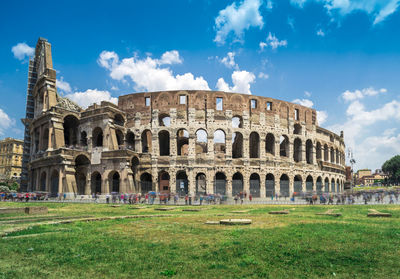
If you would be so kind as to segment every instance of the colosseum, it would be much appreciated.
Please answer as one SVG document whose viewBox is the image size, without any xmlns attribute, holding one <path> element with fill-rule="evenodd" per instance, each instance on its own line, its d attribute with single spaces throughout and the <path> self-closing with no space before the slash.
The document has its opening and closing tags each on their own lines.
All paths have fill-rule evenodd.
<svg viewBox="0 0 400 279">
<path fill-rule="evenodd" d="M 318 126 L 316 110 L 296 104 L 265 97 L 216 91 L 183 90 L 127 94 L 118 98 L 118 105 L 104 101 L 84 109 L 58 94 L 56 87 L 56 72 L 52 66 L 51 45 L 44 39 L 40 38 L 36 47 L 35 57 L 30 61 L 27 104 L 24 155 L 25 180 L 28 190 L 46 191 L 54 194 L 65 193 L 69 196 L 113 193 L 144 193 L 151 191 L 184 195 L 221 194 L 231 198 L 241 192 L 251 193 L 254 198 L 267 198 L 275 195 L 288 196 L 303 192 L 343 192 L 345 177 L 345 146 L 343 137 Z"/>
</svg>

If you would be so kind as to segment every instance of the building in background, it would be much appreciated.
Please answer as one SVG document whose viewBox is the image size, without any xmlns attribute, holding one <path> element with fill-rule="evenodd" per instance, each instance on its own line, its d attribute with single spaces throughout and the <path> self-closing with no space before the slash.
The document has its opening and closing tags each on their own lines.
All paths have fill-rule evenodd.
<svg viewBox="0 0 400 279">
<path fill-rule="evenodd" d="M 10 138 L 5 138 L 4 140 L 0 140 L 0 181 L 8 181 L 12 180 L 19 181 L 21 174 L 22 165 L 23 143 L 25 143 L 21 140 Z"/>
</svg>

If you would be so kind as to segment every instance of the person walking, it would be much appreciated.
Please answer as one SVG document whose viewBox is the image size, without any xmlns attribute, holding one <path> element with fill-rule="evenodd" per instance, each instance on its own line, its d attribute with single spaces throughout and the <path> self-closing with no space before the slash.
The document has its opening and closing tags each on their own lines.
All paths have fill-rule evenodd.
<svg viewBox="0 0 400 279">
<path fill-rule="evenodd" d="M 253 197 L 251 193 L 249 195 L 249 201 L 252 202 Z"/>
</svg>

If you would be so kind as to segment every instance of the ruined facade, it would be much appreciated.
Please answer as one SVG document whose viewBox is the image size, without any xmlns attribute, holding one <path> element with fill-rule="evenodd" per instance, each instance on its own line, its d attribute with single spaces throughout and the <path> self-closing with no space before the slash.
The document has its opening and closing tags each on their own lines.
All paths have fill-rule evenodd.
<svg viewBox="0 0 400 279">
<path fill-rule="evenodd" d="M 264 97 L 215 91 L 174 91 L 139 93 L 120 96 L 117 105 L 107 102 L 93 105 L 84 110 L 67 99 L 60 97 L 57 93 L 55 72 L 52 68 L 50 44 L 45 42 L 45 61 L 38 63 L 38 76 L 33 92 L 35 106 L 33 119 L 29 123 L 30 139 L 30 160 L 28 166 L 28 189 L 60 193 L 87 195 L 94 193 L 108 194 L 113 192 L 132 193 L 153 191 L 195 195 L 207 193 L 217 193 L 230 197 L 242 192 L 251 193 L 254 198 L 265 198 L 273 195 L 290 196 L 295 192 L 339 192 L 343 190 L 345 179 L 345 147 L 342 133 L 340 136 L 318 126 L 315 110 L 300 105 Z M 35 59 L 40 59 L 37 51 Z"/>
</svg>

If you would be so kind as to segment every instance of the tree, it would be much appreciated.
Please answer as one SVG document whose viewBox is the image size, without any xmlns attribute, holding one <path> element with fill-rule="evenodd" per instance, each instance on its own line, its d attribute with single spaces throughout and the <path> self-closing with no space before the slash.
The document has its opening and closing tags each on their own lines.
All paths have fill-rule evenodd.
<svg viewBox="0 0 400 279">
<path fill-rule="evenodd" d="M 13 182 L 12 184 L 8 186 L 10 190 L 18 191 L 19 189 L 19 184 L 17 182 Z"/>
<path fill-rule="evenodd" d="M 398 183 L 400 179 L 400 155 L 397 155 L 393 157 L 385 162 L 382 166 L 382 170 L 390 176 L 390 180 L 395 183 Z"/>
</svg>

